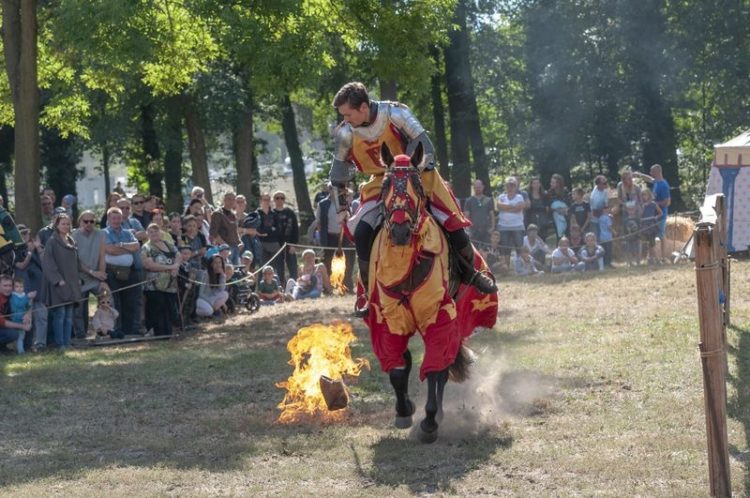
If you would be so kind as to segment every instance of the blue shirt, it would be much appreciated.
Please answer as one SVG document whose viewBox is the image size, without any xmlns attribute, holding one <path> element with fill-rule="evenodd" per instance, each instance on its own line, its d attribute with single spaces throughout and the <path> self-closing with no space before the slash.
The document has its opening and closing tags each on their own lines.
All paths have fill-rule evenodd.
<svg viewBox="0 0 750 498">
<path fill-rule="evenodd" d="M 661 202 L 671 198 L 670 190 L 669 185 L 667 181 L 663 179 L 654 182 L 652 189 L 654 195 L 654 199 L 661 208 L 662 210 L 662 215 L 661 219 L 666 219 L 668 214 L 668 206 L 663 204 Z"/>
<path fill-rule="evenodd" d="M 599 242 L 610 242 L 613 238 L 611 230 L 612 222 L 612 218 L 608 215 L 602 215 L 599 219 Z"/>
<path fill-rule="evenodd" d="M 124 243 L 137 242 L 137 241 L 133 233 L 128 229 L 121 227 L 120 230 L 116 230 L 109 226 L 102 230 L 106 236 L 106 245 L 116 245 L 121 242 Z"/>
</svg>

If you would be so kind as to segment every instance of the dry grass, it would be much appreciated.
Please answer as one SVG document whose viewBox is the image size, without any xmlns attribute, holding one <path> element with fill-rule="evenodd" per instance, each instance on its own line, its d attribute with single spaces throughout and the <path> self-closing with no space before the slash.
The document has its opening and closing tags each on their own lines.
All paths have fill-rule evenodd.
<svg viewBox="0 0 750 498">
<path fill-rule="evenodd" d="M 703 496 L 708 494 L 702 390 L 693 273 L 688 265 L 656 269 L 620 270 L 593 276 L 548 276 L 530 281 L 502 281 L 500 322 L 495 330 L 480 333 L 472 343 L 482 354 L 469 385 L 448 387 L 446 415 L 439 442 L 426 448 L 407 433 L 391 428 L 393 399 L 386 377 L 376 369 L 364 373 L 353 390 L 352 409 L 343 423 L 281 426 L 274 423 L 282 393 L 273 385 L 290 373 L 285 345 L 299 327 L 312 322 L 346 318 L 352 304 L 348 299 L 333 299 L 267 308 L 252 317 L 244 316 L 178 340 L 135 347 L 85 350 L 59 355 L 2 356 L 0 387 L 0 494 L 16 496 L 407 496 L 415 495 L 510 496 L 586 495 Z M 730 431 L 733 489 L 738 496 L 750 491 L 748 439 L 750 416 L 750 309 L 743 299 L 749 291 L 745 276 L 750 264 L 742 262 L 733 266 L 733 322 L 739 327 L 731 330 Z M 354 355 L 372 358 L 365 328 L 357 322 Z M 422 385 L 414 385 L 419 405 L 423 403 Z"/>
</svg>

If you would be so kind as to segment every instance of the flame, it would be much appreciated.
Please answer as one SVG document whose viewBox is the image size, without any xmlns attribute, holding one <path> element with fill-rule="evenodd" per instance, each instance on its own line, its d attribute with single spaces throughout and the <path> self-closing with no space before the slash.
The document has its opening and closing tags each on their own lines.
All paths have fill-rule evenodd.
<svg viewBox="0 0 750 498">
<path fill-rule="evenodd" d="M 330 280 L 331 286 L 334 288 L 334 292 L 339 295 L 344 295 L 349 290 L 344 283 L 344 279 L 346 267 L 346 259 L 342 251 L 338 251 L 331 262 L 331 273 Z"/>
<path fill-rule="evenodd" d="M 328 326 L 321 324 L 315 324 L 301 328 L 289 342 L 287 348 L 291 355 L 290 365 L 294 365 L 294 373 L 284 382 L 280 382 L 275 385 L 288 391 L 277 407 L 282 410 L 277 421 L 281 423 L 291 423 L 298 422 L 306 416 L 318 415 L 325 420 L 341 419 L 345 410 L 329 412 L 321 391 L 319 382 L 322 375 L 335 379 L 341 379 L 344 375 L 357 377 L 363 367 L 370 368 L 369 362 L 365 358 L 352 359 L 349 344 L 356 339 L 350 324 L 341 322 Z"/>
</svg>

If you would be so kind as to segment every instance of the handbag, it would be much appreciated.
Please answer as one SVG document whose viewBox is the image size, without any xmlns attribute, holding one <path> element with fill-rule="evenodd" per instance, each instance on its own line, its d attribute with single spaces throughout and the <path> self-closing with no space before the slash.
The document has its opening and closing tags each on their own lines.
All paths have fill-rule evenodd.
<svg viewBox="0 0 750 498">
<path fill-rule="evenodd" d="M 130 280 L 131 266 L 123 266 L 110 264 L 106 264 L 106 269 L 107 273 L 111 273 L 115 279 L 122 282 L 126 282 Z"/>
</svg>

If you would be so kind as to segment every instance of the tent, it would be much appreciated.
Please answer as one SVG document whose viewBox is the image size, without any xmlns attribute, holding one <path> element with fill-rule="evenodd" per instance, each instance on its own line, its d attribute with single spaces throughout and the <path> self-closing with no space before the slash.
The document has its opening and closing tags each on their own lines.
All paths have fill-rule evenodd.
<svg viewBox="0 0 750 498">
<path fill-rule="evenodd" d="M 723 193 L 726 201 L 728 226 L 728 251 L 733 252 L 747 250 L 750 245 L 750 129 L 723 144 L 716 145 L 707 188 L 707 195 Z"/>
</svg>

